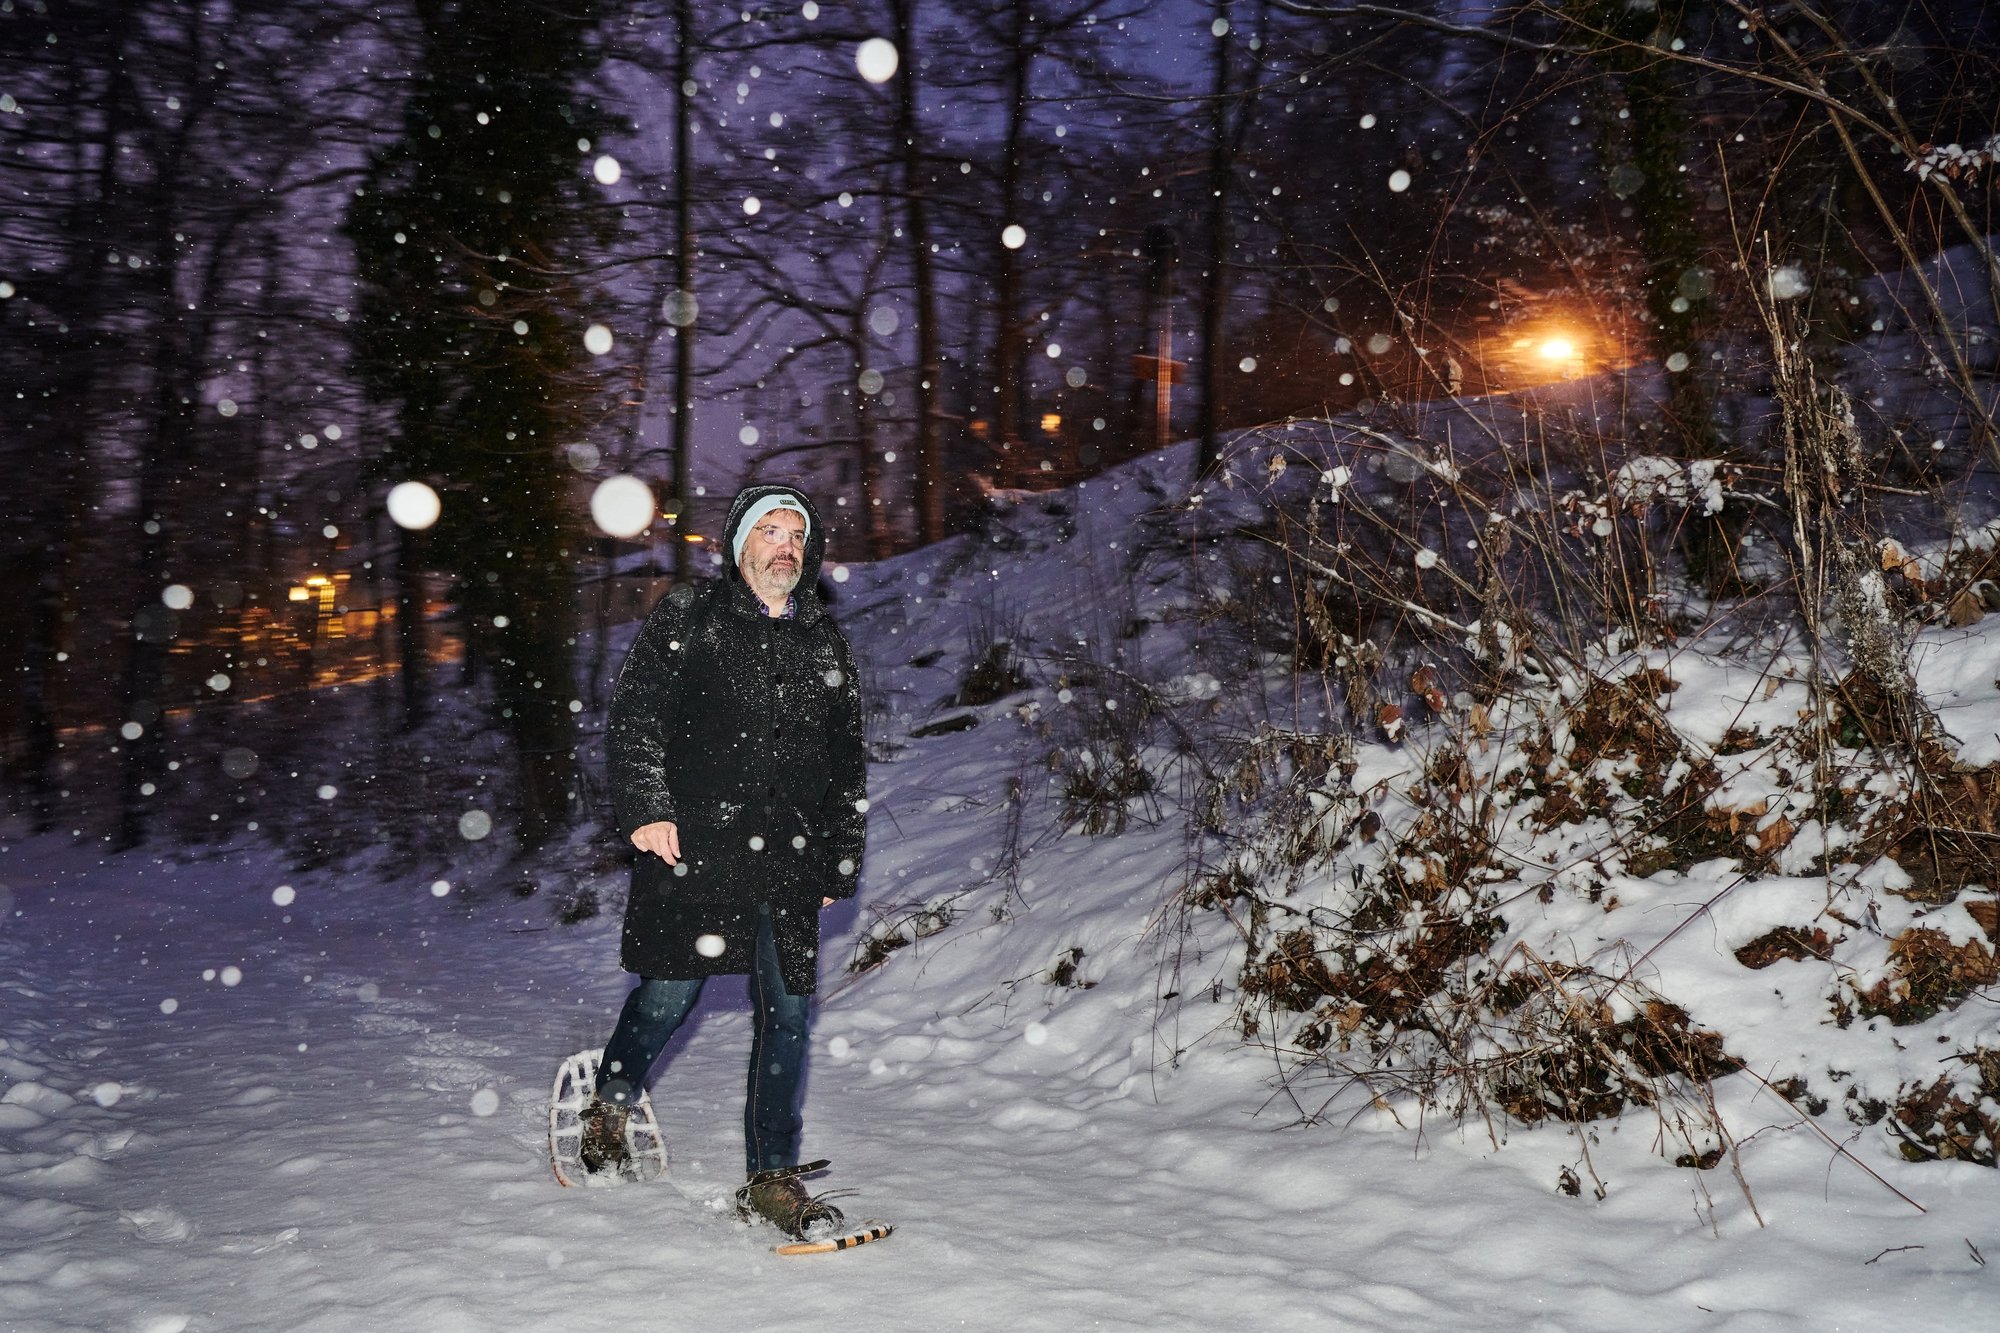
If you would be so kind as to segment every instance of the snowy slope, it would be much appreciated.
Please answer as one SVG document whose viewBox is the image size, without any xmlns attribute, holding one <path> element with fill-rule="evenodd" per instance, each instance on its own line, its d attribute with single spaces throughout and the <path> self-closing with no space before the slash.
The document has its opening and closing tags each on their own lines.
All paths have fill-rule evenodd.
<svg viewBox="0 0 2000 1333">
<path fill-rule="evenodd" d="M 6 840 L 0 872 L 0 1328 L 28 1330 L 687 1328 L 1856 1329 L 1982 1327 L 1999 1308 L 2000 1197 L 1992 1170 L 1863 1152 L 1873 1179 L 1744 1078 L 1717 1085 L 1748 1183 L 1663 1163 L 1646 1119 L 1513 1131 L 1498 1151 L 1483 1127 L 1415 1126 L 1331 1086 L 1302 1106 L 1274 1087 L 1271 1053 L 1237 1040 L 1237 934 L 1220 914 L 1170 920 L 1189 849 L 1164 800 L 1136 799 L 1121 837 L 1064 832 L 1049 751 L 1087 749 L 1110 734 L 1074 714 L 1118 699 L 1117 671 L 1145 672 L 1191 716 L 1255 707 L 1218 689 L 1214 647 L 1173 617 L 1193 596 L 1159 500 L 1186 460 L 1170 453 L 1014 510 L 992 535 L 845 571 L 840 603 L 874 699 L 871 850 L 861 899 L 832 918 L 807 1105 L 807 1152 L 830 1157 L 850 1215 L 894 1218 L 898 1236 L 850 1255 L 782 1262 L 731 1215 L 748 1015 L 740 983 L 717 983 L 656 1078 L 653 1095 L 675 1159 L 666 1182 L 618 1190 L 559 1190 L 548 1173 L 542 1139 L 549 1080 L 560 1057 L 603 1040 L 624 992 L 612 916 L 562 928 L 542 902 L 463 882 L 442 892 L 357 867 L 298 876 L 249 845 L 201 859 L 99 855 L 59 839 Z M 977 705 L 952 700 L 995 627 L 1018 639 L 1027 689 Z M 1999 717 L 1988 674 L 1958 673 L 1960 716 Z M 1606 1193 L 1557 1191 L 1587 1157 Z M 891 933 L 905 942 L 859 973 L 848 962 Z"/>
</svg>

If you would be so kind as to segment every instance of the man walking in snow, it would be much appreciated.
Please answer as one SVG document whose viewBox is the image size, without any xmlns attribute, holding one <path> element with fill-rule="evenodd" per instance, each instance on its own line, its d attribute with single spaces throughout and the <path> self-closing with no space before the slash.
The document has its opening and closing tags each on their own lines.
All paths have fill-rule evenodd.
<svg viewBox="0 0 2000 1333">
<path fill-rule="evenodd" d="M 641 976 L 602 1055 L 595 1096 L 584 1117 L 582 1158 L 591 1172 L 612 1168 L 626 1156 L 625 1122 L 649 1069 L 694 1006 L 707 976 L 748 973 L 755 1017 L 743 1130 L 748 1178 L 738 1204 L 798 1237 L 813 1223 L 839 1222 L 839 1211 L 809 1197 L 799 1179 L 800 1093 L 806 1055 L 809 998 L 816 988 L 820 909 L 855 892 L 865 836 L 865 765 L 858 688 L 848 646 L 815 592 L 825 541 L 824 529 L 807 497 L 790 487 L 759 485 L 743 489 L 731 506 L 722 536 L 735 560 L 719 581 L 674 589 L 650 614 L 624 664 L 612 699 L 607 730 L 610 787 L 618 828 L 640 851 L 623 926 L 622 965 Z"/>
</svg>

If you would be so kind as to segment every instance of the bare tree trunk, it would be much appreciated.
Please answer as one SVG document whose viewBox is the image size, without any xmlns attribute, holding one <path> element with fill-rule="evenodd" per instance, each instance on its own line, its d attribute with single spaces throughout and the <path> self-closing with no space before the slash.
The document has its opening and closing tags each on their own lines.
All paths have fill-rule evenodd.
<svg viewBox="0 0 2000 1333">
<path fill-rule="evenodd" d="M 1023 430 L 1025 335 L 1020 312 L 1020 253 L 1002 244 L 999 249 L 994 294 L 995 343 L 994 347 L 995 439 L 1003 456 L 1002 469 L 1019 471 L 1029 462 L 1022 456 Z M 1029 39 L 1032 20 L 1026 0 L 1011 0 L 1007 48 L 1010 56 L 1008 113 L 1003 145 L 1000 180 L 1001 225 L 1016 223 L 1023 166 L 1022 147 L 1028 116 L 1028 93 L 1035 51 Z"/>
<path fill-rule="evenodd" d="M 44 423 L 51 441 L 46 450 L 49 482 L 38 491 L 38 525 L 47 542 L 32 548 L 29 590 L 32 600 L 21 685 L 25 742 L 23 765 L 34 831 L 47 832 L 55 827 L 59 740 L 56 712 L 57 653 L 61 651 L 64 599 L 86 499 L 80 492 L 88 450 L 89 415 L 80 406 L 90 401 L 104 350 L 98 342 L 105 305 L 106 223 L 120 185 L 117 147 L 126 113 L 127 80 L 123 60 L 109 61 L 101 134 L 77 146 L 76 171 L 83 175 L 85 159 L 93 157 L 94 185 L 79 189 L 66 218 L 66 234 L 80 239 L 64 287 L 70 294 L 67 334 L 62 336 L 48 401 L 69 407 L 51 414 Z M 68 104 L 81 108 L 89 96 L 86 73 L 78 70 Z"/>
<path fill-rule="evenodd" d="M 944 536 L 944 491 L 935 404 L 941 376 L 936 310 L 936 284 L 930 241 L 926 177 L 917 114 L 918 76 L 914 22 L 915 0 L 890 0 L 895 43 L 900 54 L 895 123 L 896 148 L 901 160 L 903 193 L 916 308 L 917 369 L 915 446 L 913 450 L 919 539 L 923 544 L 938 541 Z"/>
<path fill-rule="evenodd" d="M 429 715 L 429 669 L 421 554 L 423 540 L 419 534 L 399 528 L 396 554 L 395 613 L 397 650 L 401 683 L 401 729 L 412 733 L 421 727 Z"/>
<path fill-rule="evenodd" d="M 1223 26 L 1214 39 L 1210 115 L 1210 151 L 1205 250 L 1201 294 L 1200 404 L 1197 425 L 1199 445 L 1194 478 L 1196 484 L 1220 462 L 1219 421 L 1221 344 L 1227 288 L 1224 269 L 1229 249 L 1228 213 L 1234 149 L 1230 111 L 1233 89 L 1231 61 L 1233 0 L 1218 0 L 1215 13 Z"/>
<path fill-rule="evenodd" d="M 122 687 L 127 719 L 141 730 L 125 740 L 114 850 L 129 850 L 144 843 L 151 800 L 164 773 L 169 701 L 162 697 L 172 618 L 160 600 L 172 516 L 168 493 L 191 453 L 195 388 L 189 366 L 193 359 L 185 332 L 175 332 L 170 307 L 162 312 L 161 351 L 155 362 L 154 428 L 140 459 L 134 570 L 137 604 L 132 609 Z M 173 264 L 162 262 L 164 296 L 171 302 Z"/>
<path fill-rule="evenodd" d="M 691 115 L 694 57 L 692 0 L 676 0 L 674 13 L 676 36 L 674 73 L 675 245 L 676 317 L 672 420 L 672 445 L 675 499 L 680 508 L 672 543 L 672 577 L 678 585 L 692 578 L 690 544 L 686 540 L 692 492 L 692 437 L 694 357 L 698 308 L 694 301 L 693 153 Z"/>
<path fill-rule="evenodd" d="M 201 367 L 205 365 L 227 265 L 234 256 L 234 236 L 255 205 L 246 205 L 221 221 L 188 310 L 178 308 L 174 189 L 192 130 L 187 129 L 162 162 L 156 197 L 150 201 L 149 266 L 155 334 L 153 432 L 141 449 L 134 572 L 136 591 L 122 691 L 129 717 L 143 728 L 125 748 L 115 849 L 130 850 L 146 837 L 149 792 L 164 776 L 169 702 L 164 696 L 172 619 L 160 601 L 175 516 L 171 493 L 188 476 L 194 453 L 195 413 Z M 198 109 L 187 118 L 190 128 L 199 116 Z"/>
<path fill-rule="evenodd" d="M 860 495 L 867 546 L 872 559 L 884 559 L 894 553 L 894 533 L 888 521 L 887 507 L 882 503 L 882 467 L 876 444 L 873 414 L 870 410 L 871 395 L 853 394 L 853 427 Z M 851 341 L 857 350 L 868 347 L 869 333 L 866 298 L 855 302 L 851 318 Z"/>
</svg>

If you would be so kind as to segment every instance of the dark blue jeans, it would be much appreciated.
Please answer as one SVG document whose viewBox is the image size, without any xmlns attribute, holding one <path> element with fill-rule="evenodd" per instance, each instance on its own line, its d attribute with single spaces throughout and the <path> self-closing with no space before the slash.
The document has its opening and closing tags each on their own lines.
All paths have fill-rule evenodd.
<svg viewBox="0 0 2000 1333">
<path fill-rule="evenodd" d="M 798 1163 L 802 1121 L 800 1099 L 806 1053 L 809 997 L 791 995 L 783 985 L 769 907 L 760 905 L 750 986 L 755 1016 L 744 1118 L 744 1139 L 748 1174 Z M 595 1088 L 600 1097 L 617 1103 L 635 1100 L 649 1070 L 698 1001 L 704 979 L 672 980 L 643 978 L 627 997 L 617 1026 L 604 1051 Z"/>
</svg>

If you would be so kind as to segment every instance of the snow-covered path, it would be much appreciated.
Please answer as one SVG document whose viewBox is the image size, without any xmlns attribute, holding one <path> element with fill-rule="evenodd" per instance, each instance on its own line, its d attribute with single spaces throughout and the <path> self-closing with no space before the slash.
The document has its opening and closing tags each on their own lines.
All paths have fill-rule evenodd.
<svg viewBox="0 0 2000 1333">
<path fill-rule="evenodd" d="M 836 1160 L 832 1183 L 857 1187 L 856 1211 L 892 1215 L 904 1228 L 890 1243 L 831 1258 L 780 1261 L 723 1207 L 739 1167 L 738 1110 L 748 1021 L 740 990 L 719 982 L 654 1090 L 676 1160 L 668 1182 L 618 1190 L 560 1190 L 548 1176 L 541 1139 L 548 1081 L 558 1056 L 599 1041 L 622 991 L 610 921 L 550 930 L 540 910 L 302 879 L 288 908 L 273 903 L 277 871 L 246 857 L 166 865 L 137 857 L 98 863 L 64 844 L 43 840 L 10 848 L 0 964 L 0 1325 L 8 1329 L 536 1329 L 603 1323 L 645 1328 L 1871 1328 L 1984 1326 L 2000 1290 L 1968 1257 L 1966 1239 L 1995 1235 L 1991 1172 L 1966 1166 L 1927 1170 L 1923 1218 L 1798 1133 L 1770 1133 L 1747 1152 L 1770 1229 L 1758 1230 L 1718 1172 L 1714 1237 L 1682 1171 L 1618 1180 L 1605 1202 L 1556 1197 L 1549 1185 L 1576 1145 L 1560 1132 L 1521 1136 L 1504 1154 L 1442 1134 L 1421 1150 L 1402 1132 L 1282 1131 L 1283 1113 L 1255 1117 L 1254 1057 L 1221 1047 L 1155 1076 L 1146 1025 L 1129 1012 L 1151 978 L 1032 1000 L 942 1013 L 916 956 L 832 994 L 817 1018 L 807 1148 Z M 1878 1249 L 1924 1245 L 1866 1264 Z"/>
</svg>

